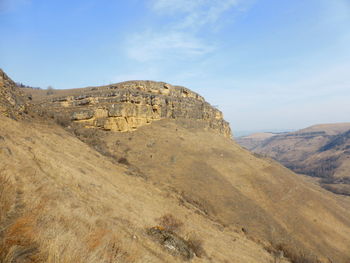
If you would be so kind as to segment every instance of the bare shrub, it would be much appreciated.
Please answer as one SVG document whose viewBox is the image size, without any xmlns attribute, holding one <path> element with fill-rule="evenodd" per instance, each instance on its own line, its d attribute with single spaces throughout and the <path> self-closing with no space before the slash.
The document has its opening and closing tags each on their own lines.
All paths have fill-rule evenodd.
<svg viewBox="0 0 350 263">
<path fill-rule="evenodd" d="M 85 128 L 77 126 L 73 128 L 73 133 L 82 141 L 87 144 L 101 154 L 112 159 L 117 162 L 118 160 L 114 154 L 110 152 L 107 143 L 100 137 L 103 137 L 103 133 L 97 129 L 93 128 Z M 123 160 L 121 160 L 121 163 L 123 163 Z"/>
<path fill-rule="evenodd" d="M 135 247 L 131 243 L 127 244 L 118 238 L 106 228 L 107 229 L 101 228 L 103 229 L 97 229 L 93 231 L 88 235 L 86 241 L 87 241 L 88 249 L 87 251 L 91 258 L 97 257 L 101 258 L 101 262 L 111 263 L 114 262 L 129 262 L 131 263 L 137 261 L 139 254 Z"/>
<path fill-rule="evenodd" d="M 118 163 L 126 165 L 130 165 L 129 161 L 124 157 L 122 157 L 118 159 Z"/>
<path fill-rule="evenodd" d="M 201 258 L 207 255 L 203 247 L 203 241 L 195 237 L 190 237 L 187 241 L 188 245 L 193 252 L 194 252 L 197 257 Z"/>
<path fill-rule="evenodd" d="M 54 88 L 52 86 L 48 86 L 47 89 L 46 95 L 53 95 L 54 93 Z"/>
<path fill-rule="evenodd" d="M 65 115 L 55 115 L 54 118 L 57 124 L 58 124 L 63 127 L 67 127 L 71 125 L 71 120 L 69 116 Z"/>
<path fill-rule="evenodd" d="M 274 248 L 278 251 L 279 251 L 283 252 L 284 257 L 288 258 L 292 263 L 320 263 L 320 262 L 317 258 L 317 257 L 299 248 L 293 247 L 291 245 L 283 244 L 279 244 Z"/>
<path fill-rule="evenodd" d="M 175 232 L 180 230 L 183 225 L 183 223 L 172 215 L 172 214 L 169 213 L 164 215 L 158 219 L 159 225 L 163 228 L 168 231 Z"/>
</svg>

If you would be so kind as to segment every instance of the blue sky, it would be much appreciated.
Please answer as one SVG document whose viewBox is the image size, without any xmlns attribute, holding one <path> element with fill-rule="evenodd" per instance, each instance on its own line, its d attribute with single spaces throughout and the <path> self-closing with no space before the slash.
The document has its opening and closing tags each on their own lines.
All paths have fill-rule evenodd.
<svg viewBox="0 0 350 263">
<path fill-rule="evenodd" d="M 33 86 L 61 88 L 72 88 L 113 83 L 126 80 L 143 79 L 159 80 L 188 87 L 204 96 L 210 103 L 219 107 L 235 132 L 259 130 L 297 129 L 318 123 L 350 122 L 350 0 L 124 0 L 71 0 L 0 0 L 0 67 L 15 80 Z"/>
</svg>

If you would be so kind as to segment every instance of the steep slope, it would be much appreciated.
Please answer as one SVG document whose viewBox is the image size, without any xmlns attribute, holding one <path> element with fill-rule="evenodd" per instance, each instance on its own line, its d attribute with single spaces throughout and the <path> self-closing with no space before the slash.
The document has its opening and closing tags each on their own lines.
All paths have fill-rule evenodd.
<svg viewBox="0 0 350 263">
<path fill-rule="evenodd" d="M 108 157 L 102 155 L 53 122 L 44 118 L 26 116 L 18 121 L 0 115 L 0 262 L 163 262 L 182 262 L 188 259 L 197 262 L 272 262 L 278 253 L 271 247 L 268 252 L 263 244 L 251 240 L 243 231 L 227 229 L 204 215 L 192 204 L 183 200 L 179 194 L 145 179 L 139 172 Z M 13 106 L 5 101 L 0 101 L 0 106 L 14 114 L 19 114 Z M 2 86 L 5 95 L 20 93 L 13 85 L 13 90 L 7 90 Z M 285 258 L 280 258 L 281 262 L 287 262 Z"/>
<path fill-rule="evenodd" d="M 148 184 L 171 196 L 175 196 L 180 204 L 219 226 L 224 233 L 243 232 L 250 239 L 285 252 L 290 257 L 303 251 L 303 255 L 316 255 L 324 262 L 348 262 L 350 258 L 349 248 L 350 242 L 350 220 L 349 199 L 333 195 L 301 176 L 297 176 L 287 169 L 268 159 L 261 159 L 238 146 L 230 137 L 227 123 L 223 120 L 220 112 L 189 91 L 183 95 L 184 88 L 173 86 L 174 91 L 173 95 L 162 93 L 164 86 L 169 84 L 153 82 L 128 82 L 109 86 L 60 91 L 54 91 L 54 94 L 46 95 L 44 91 L 33 91 L 33 104 L 29 110 L 55 119 L 83 141 L 89 144 L 105 156 L 124 166 L 128 175 L 144 178 Z M 144 115 L 144 107 L 150 107 L 149 114 Z M 212 258 L 214 262 L 220 262 L 215 254 Z M 75 117 L 84 111 L 82 119 Z M 123 118 L 125 126 L 118 125 Z M 146 121 L 133 121 L 145 117 Z M 235 262 L 234 257 L 227 262 Z M 114 114 L 116 108 L 121 110 Z M 86 99 L 83 104 L 79 102 Z"/>
<path fill-rule="evenodd" d="M 277 133 L 263 132 L 259 132 L 261 133 L 256 133 L 246 136 L 235 138 L 235 141 L 239 144 L 248 149 L 253 149 L 259 146 L 265 140 L 277 135 Z"/>
<path fill-rule="evenodd" d="M 274 259 L 263 247 L 247 238 L 244 233 L 231 231 L 197 212 L 197 209 L 187 202 L 179 202 L 181 196 L 158 186 L 140 177 L 129 175 L 128 166 L 118 164 L 98 153 L 59 127 L 41 123 L 17 122 L 0 116 L 1 149 L 8 149 L 0 152 L 1 186 L 6 186 L 1 193 L 1 204 L 9 204 L 1 207 L 0 262 L 182 262 L 182 257 L 172 256 L 167 249 L 156 242 L 147 234 L 147 229 L 159 225 L 158 218 L 170 213 L 185 224 L 178 235 L 187 238 L 195 238 L 202 241 L 205 254 L 194 258 L 192 262 L 270 262 Z"/>
<path fill-rule="evenodd" d="M 17 88 L 15 83 L 0 69 L 0 114 L 4 116 L 10 117 L 14 119 L 18 118 L 18 116 L 22 115 L 25 110 L 25 104 L 26 100 L 22 92 Z"/>
<path fill-rule="evenodd" d="M 337 193 L 350 194 L 350 186 L 346 185 L 350 182 L 350 123 L 341 123 L 337 124 L 329 124 L 317 125 L 295 132 L 278 135 L 262 140 L 255 140 L 254 145 L 245 138 L 238 140 L 240 144 L 257 153 L 266 155 L 273 158 L 294 171 L 300 173 L 315 177 L 323 178 L 321 182 L 324 187 Z"/>
</svg>

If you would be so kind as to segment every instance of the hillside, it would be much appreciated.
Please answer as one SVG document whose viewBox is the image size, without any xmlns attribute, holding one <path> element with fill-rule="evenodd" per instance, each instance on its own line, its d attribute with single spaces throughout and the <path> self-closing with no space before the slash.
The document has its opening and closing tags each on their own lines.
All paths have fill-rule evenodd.
<svg viewBox="0 0 350 263">
<path fill-rule="evenodd" d="M 0 69 L 0 115 L 12 118 L 12 119 L 16 119 L 25 112 L 25 103 L 27 99 L 25 98 L 24 94 L 21 90 L 17 88 L 15 83 Z"/>
<path fill-rule="evenodd" d="M 276 133 L 264 132 L 259 132 L 261 133 L 256 133 L 246 136 L 244 136 L 236 138 L 235 139 L 237 142 L 238 143 L 248 149 L 253 149 L 258 146 L 264 141 L 267 139 L 277 135 Z"/>
<path fill-rule="evenodd" d="M 322 178 L 321 183 L 325 188 L 334 192 L 344 194 L 350 194 L 350 150 L 350 123 L 340 123 L 336 124 L 325 124 L 312 126 L 308 128 L 286 134 L 276 135 L 272 137 L 260 140 L 249 137 L 239 138 L 238 143 L 250 150 L 260 154 L 266 155 L 280 162 L 287 167 L 298 173 L 300 173 L 315 177 Z"/>
<path fill-rule="evenodd" d="M 32 102 L 27 106 L 28 117 L 17 121 L 1 115 L 0 138 L 1 156 L 0 259 L 4 262 L 182 262 L 187 259 L 196 262 L 316 262 L 316 257 L 322 262 L 349 262 L 350 226 L 350 200 L 346 197 L 335 195 L 269 159 L 259 158 L 239 146 L 231 139 L 229 126 L 220 112 L 205 102 L 203 98 L 187 89 L 158 82 L 127 82 L 114 85 L 82 89 L 55 91 L 49 94 L 45 91 L 25 89 L 31 93 Z"/>
</svg>

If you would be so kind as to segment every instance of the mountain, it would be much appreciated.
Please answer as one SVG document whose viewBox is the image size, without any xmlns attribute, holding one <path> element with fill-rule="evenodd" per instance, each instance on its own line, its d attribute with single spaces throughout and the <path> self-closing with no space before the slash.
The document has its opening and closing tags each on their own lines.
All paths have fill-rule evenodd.
<svg viewBox="0 0 350 263">
<path fill-rule="evenodd" d="M 349 262 L 350 226 L 350 199 L 337 195 L 323 189 L 303 176 L 295 174 L 271 159 L 257 157 L 234 142 L 230 135 L 230 127 L 218 110 L 212 107 L 199 95 L 185 88 L 160 82 L 132 81 L 107 86 L 68 90 L 39 90 L 23 89 L 25 104 L 25 118 L 16 120 L 0 115 L 0 181 L 0 262 L 181 262 L 185 261 L 202 262 Z"/>
<path fill-rule="evenodd" d="M 325 188 L 334 192 L 342 194 L 350 194 L 350 123 L 338 123 L 336 124 L 327 124 L 317 125 L 294 132 L 283 134 L 278 134 L 261 139 L 256 139 L 251 136 L 241 138 L 237 140 L 241 145 L 256 153 L 265 155 L 271 157 L 296 172 L 308 175 L 314 177 L 322 178 L 321 183 Z"/>
</svg>

